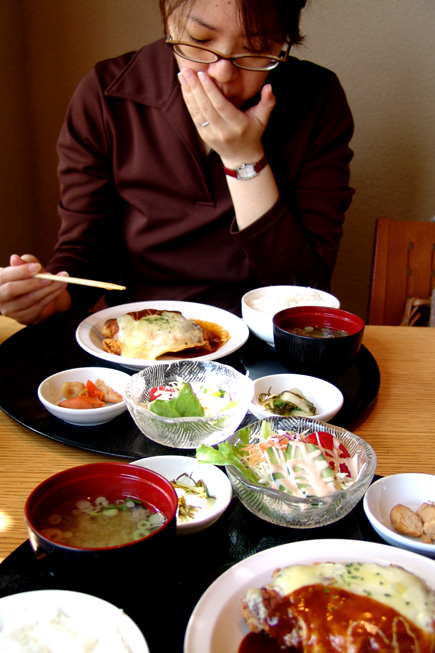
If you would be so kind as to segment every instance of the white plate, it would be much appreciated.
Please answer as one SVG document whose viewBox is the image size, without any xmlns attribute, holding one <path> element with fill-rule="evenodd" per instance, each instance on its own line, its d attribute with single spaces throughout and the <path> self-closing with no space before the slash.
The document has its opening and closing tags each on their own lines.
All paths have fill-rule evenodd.
<svg viewBox="0 0 435 653">
<path fill-rule="evenodd" d="M 80 323 L 76 331 L 76 338 L 79 345 L 87 352 L 101 359 L 135 370 L 139 370 L 150 364 L 167 364 L 171 362 L 180 360 L 180 357 L 165 355 L 157 360 L 142 359 L 123 357 L 103 351 L 101 330 L 107 319 L 114 318 L 129 312 L 142 310 L 149 308 L 160 310 L 172 310 L 179 311 L 187 318 L 212 322 L 221 326 L 229 332 L 230 338 L 224 345 L 215 352 L 193 358 L 197 360 L 216 360 L 232 353 L 240 348 L 245 343 L 249 336 L 249 329 L 242 319 L 225 310 L 216 307 L 198 303 L 177 301 L 145 301 L 116 306 L 97 312 Z"/>
<path fill-rule="evenodd" d="M 187 627 L 184 645 L 184 653 L 209 653 L 236 652 L 245 636 L 249 631 L 241 615 L 241 600 L 248 589 L 270 583 L 272 573 L 276 568 L 296 564 L 310 564 L 314 562 L 372 562 L 384 565 L 397 564 L 424 579 L 431 588 L 435 590 L 435 561 L 416 554 L 386 545 L 362 541 L 333 539 L 319 539 L 286 544 L 268 549 L 249 557 L 230 568 L 215 581 L 204 594 L 196 606 L 191 616 Z"/>
<path fill-rule="evenodd" d="M 120 609 L 112 604 L 94 596 L 78 592 L 62 590 L 36 590 L 11 595 L 0 599 L 0 634 L 4 626 L 8 630 L 18 628 L 38 622 L 44 624 L 57 615 L 59 609 L 69 617 L 68 626 L 73 631 L 100 639 L 100 646 L 105 641 L 106 650 L 117 651 L 125 651 L 125 647 L 115 645 L 120 634 L 132 653 L 149 653 L 149 649 L 143 634 L 133 620 Z M 65 640 L 63 650 L 73 650 L 72 639 L 69 643 Z M 51 637 L 60 644 L 58 637 L 51 632 Z M 49 647 L 43 650 L 60 650 Z M 2 645 L 0 639 L 0 650 Z"/>
</svg>

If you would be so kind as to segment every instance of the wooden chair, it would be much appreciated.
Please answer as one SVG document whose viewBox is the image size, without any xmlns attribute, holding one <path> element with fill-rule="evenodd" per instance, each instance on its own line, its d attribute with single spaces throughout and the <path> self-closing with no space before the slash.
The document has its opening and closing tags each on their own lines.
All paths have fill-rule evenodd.
<svg viewBox="0 0 435 653">
<path fill-rule="evenodd" d="M 399 324 L 401 326 L 425 326 L 429 325 L 431 313 L 430 306 L 431 308 L 431 299 L 424 299 L 415 297 L 411 297 L 406 300 L 404 313 Z"/>
<path fill-rule="evenodd" d="M 418 306 L 429 304 L 435 285 L 435 223 L 428 222 L 393 220 L 383 217 L 377 219 L 373 263 L 368 324 L 401 325 L 410 325 L 416 314 L 411 315 L 408 324 L 405 318 L 406 312 L 410 313 L 416 300 Z M 427 304 L 419 304 L 418 300 L 422 300 Z M 412 324 L 416 323 L 415 318 Z"/>
</svg>

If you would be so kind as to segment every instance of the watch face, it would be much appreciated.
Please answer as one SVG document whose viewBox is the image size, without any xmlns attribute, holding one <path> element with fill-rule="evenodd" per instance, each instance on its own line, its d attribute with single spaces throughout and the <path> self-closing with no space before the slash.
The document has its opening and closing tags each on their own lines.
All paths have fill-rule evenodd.
<svg viewBox="0 0 435 653">
<path fill-rule="evenodd" d="M 257 173 L 253 164 L 246 164 L 237 170 L 238 176 L 241 179 L 248 179 L 257 175 L 259 173 Z"/>
</svg>

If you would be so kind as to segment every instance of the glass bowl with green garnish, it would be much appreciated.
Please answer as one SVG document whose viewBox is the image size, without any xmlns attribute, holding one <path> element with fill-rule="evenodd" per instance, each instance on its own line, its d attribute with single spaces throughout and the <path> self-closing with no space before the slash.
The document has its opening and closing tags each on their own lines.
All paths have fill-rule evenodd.
<svg viewBox="0 0 435 653">
<path fill-rule="evenodd" d="M 199 461 L 224 466 L 236 494 L 245 507 L 259 518 L 271 523 L 292 528 L 311 528 L 324 526 L 337 521 L 349 513 L 362 498 L 373 478 L 376 467 L 376 456 L 372 447 L 358 436 L 342 428 L 310 418 L 294 417 L 272 417 L 252 423 L 236 432 L 232 437 L 214 447 L 203 445 L 197 448 L 196 457 Z"/>
<path fill-rule="evenodd" d="M 230 366 L 212 361 L 185 360 L 165 365 L 155 365 L 149 366 L 131 377 L 125 388 L 125 400 L 131 416 L 142 433 L 151 440 L 165 446 L 183 449 L 194 449 L 202 443 L 213 444 L 221 442 L 234 433 L 241 423 L 247 412 L 254 393 L 253 381 Z"/>
</svg>

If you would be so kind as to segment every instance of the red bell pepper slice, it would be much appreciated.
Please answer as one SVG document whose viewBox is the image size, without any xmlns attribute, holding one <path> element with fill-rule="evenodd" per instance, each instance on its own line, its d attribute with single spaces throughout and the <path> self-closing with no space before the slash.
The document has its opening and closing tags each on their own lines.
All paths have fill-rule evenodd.
<svg viewBox="0 0 435 653">
<path fill-rule="evenodd" d="M 170 392 L 175 393 L 174 387 L 170 386 L 159 386 L 152 388 L 150 391 L 150 401 L 153 401 L 161 398 L 160 395 L 161 392 L 166 392 L 166 391 Z"/>
<path fill-rule="evenodd" d="M 334 436 L 329 433 L 321 431 L 316 431 L 304 437 L 305 442 L 319 446 L 322 450 L 326 459 L 327 459 L 331 468 L 335 472 L 342 472 L 349 476 L 351 476 L 348 466 L 345 462 L 340 462 L 336 459 L 345 459 L 351 457 L 345 446 Z"/>
</svg>

